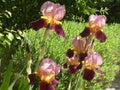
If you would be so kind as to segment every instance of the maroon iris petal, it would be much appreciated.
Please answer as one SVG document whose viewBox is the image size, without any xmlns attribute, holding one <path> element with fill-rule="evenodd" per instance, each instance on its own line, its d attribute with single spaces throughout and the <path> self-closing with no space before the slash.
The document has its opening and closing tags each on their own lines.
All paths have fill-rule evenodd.
<svg viewBox="0 0 120 90">
<path fill-rule="evenodd" d="M 78 67 L 77 69 L 78 65 L 71 65 L 69 66 L 70 72 L 70 74 L 75 74 L 75 73 L 78 69 Z"/>
<path fill-rule="evenodd" d="M 30 25 L 33 29 L 37 31 L 38 30 L 41 28 L 46 27 L 46 29 L 48 25 L 45 19 L 41 19 L 34 21 L 30 23 Z"/>
<path fill-rule="evenodd" d="M 59 35 L 63 37 L 65 37 L 65 34 L 61 25 L 62 24 L 55 24 L 49 28 L 55 30 L 55 32 Z"/>
<path fill-rule="evenodd" d="M 30 84 L 33 85 L 34 84 L 36 75 L 34 74 L 29 74 L 28 77 L 30 81 Z"/>
<path fill-rule="evenodd" d="M 77 68 L 77 70 L 82 68 L 82 63 L 80 63 Z"/>
<path fill-rule="evenodd" d="M 40 86 L 40 90 L 55 90 L 55 89 L 52 85 L 45 82 L 41 81 Z"/>
<path fill-rule="evenodd" d="M 105 42 L 107 37 L 106 38 L 106 34 L 103 32 L 99 30 L 95 33 L 96 38 L 101 42 Z"/>
<path fill-rule="evenodd" d="M 82 37 L 85 37 L 90 35 L 91 29 L 89 27 L 85 27 L 82 33 L 80 33 L 81 38 Z"/>
<path fill-rule="evenodd" d="M 66 63 L 62 66 L 65 68 L 67 68 L 67 63 Z"/>
<path fill-rule="evenodd" d="M 79 56 L 79 60 L 80 62 L 84 60 L 87 55 L 87 53 L 80 53 Z"/>
<path fill-rule="evenodd" d="M 90 81 L 94 78 L 95 74 L 94 70 L 90 70 L 85 68 L 84 70 L 83 79 L 88 80 L 86 81 Z"/>
<path fill-rule="evenodd" d="M 73 57 L 74 53 L 73 50 L 69 49 L 68 49 L 66 53 L 66 56 L 70 58 Z"/>
<path fill-rule="evenodd" d="M 55 79 L 51 82 L 53 82 L 53 84 L 59 84 L 59 81 Z"/>
</svg>

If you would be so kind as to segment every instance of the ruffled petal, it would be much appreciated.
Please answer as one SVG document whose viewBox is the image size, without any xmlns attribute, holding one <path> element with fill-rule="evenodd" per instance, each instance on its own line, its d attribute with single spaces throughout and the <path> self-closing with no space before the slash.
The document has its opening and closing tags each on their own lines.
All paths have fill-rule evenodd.
<svg viewBox="0 0 120 90">
<path fill-rule="evenodd" d="M 55 6 L 56 9 L 54 13 L 54 19 L 59 20 L 61 20 L 64 16 L 66 12 L 65 7 L 63 5 L 57 4 Z"/>
<path fill-rule="evenodd" d="M 40 86 L 40 90 L 55 90 L 55 89 L 52 85 L 45 82 L 41 81 Z"/>
<path fill-rule="evenodd" d="M 74 37 L 72 41 L 72 44 L 75 50 L 77 50 L 79 52 L 83 51 L 85 47 L 84 46 L 85 42 L 84 42 L 77 36 L 78 37 Z"/>
<path fill-rule="evenodd" d="M 35 83 L 35 79 L 36 75 L 34 74 L 29 74 L 28 77 L 30 81 L 29 84 L 33 85 Z"/>
<path fill-rule="evenodd" d="M 90 35 L 91 29 L 89 27 L 85 27 L 82 33 L 80 33 L 81 38 L 82 37 L 86 37 Z"/>
<path fill-rule="evenodd" d="M 66 56 L 70 58 L 72 58 L 74 54 L 73 50 L 69 49 L 68 49 L 66 53 Z"/>
<path fill-rule="evenodd" d="M 90 15 L 89 18 L 89 24 L 91 27 L 98 28 L 103 28 L 105 26 L 106 22 L 106 16 L 104 15 Z"/>
<path fill-rule="evenodd" d="M 56 33 L 60 36 L 65 37 L 65 34 L 61 25 L 62 24 L 55 24 L 49 28 L 55 30 Z"/>
<path fill-rule="evenodd" d="M 102 57 L 96 52 L 90 52 L 87 56 L 87 58 L 86 56 L 84 62 L 86 65 L 89 64 L 94 67 L 102 65 L 103 61 L 102 62 Z"/>
<path fill-rule="evenodd" d="M 106 41 L 107 37 L 105 33 L 99 30 L 95 33 L 96 38 L 101 42 L 101 43 Z"/>
<path fill-rule="evenodd" d="M 38 30 L 41 28 L 46 27 L 46 29 L 48 25 L 45 19 L 41 19 L 34 21 L 30 23 L 30 25 L 33 29 L 37 31 Z"/>
<path fill-rule="evenodd" d="M 94 70 L 90 70 L 85 68 L 84 70 L 83 79 L 88 80 L 86 81 L 90 81 L 94 78 L 95 74 Z"/>
<path fill-rule="evenodd" d="M 48 17 L 50 16 L 50 17 L 54 15 L 54 12 L 56 8 L 55 9 L 55 4 L 53 2 L 47 1 L 41 6 L 40 10 L 42 13 L 44 15 Z"/>
</svg>

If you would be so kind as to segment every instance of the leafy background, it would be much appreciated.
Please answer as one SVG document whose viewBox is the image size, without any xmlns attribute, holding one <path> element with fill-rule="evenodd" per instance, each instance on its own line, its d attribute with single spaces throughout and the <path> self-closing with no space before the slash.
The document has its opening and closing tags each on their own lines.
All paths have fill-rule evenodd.
<svg viewBox="0 0 120 90">
<path fill-rule="evenodd" d="M 83 89 L 88 90 L 102 90 L 105 88 L 110 86 L 112 81 L 114 80 L 116 73 L 119 69 L 120 59 L 119 60 L 120 54 L 119 56 L 120 44 L 120 40 L 119 36 L 120 30 L 119 31 L 120 26 L 119 21 L 120 23 L 120 1 L 118 0 L 83 0 L 71 0 L 67 1 L 63 0 L 50 0 L 65 5 L 67 11 L 63 23 L 63 27 L 65 31 L 66 35 L 65 39 L 58 37 L 52 30 L 50 33 L 50 37 L 48 40 L 47 46 L 47 50 L 48 50 L 45 56 L 45 57 L 49 57 L 55 60 L 55 62 L 61 65 L 63 65 L 65 61 L 65 53 L 68 48 L 72 47 L 71 45 L 71 41 L 74 36 L 79 35 L 79 34 L 83 29 L 86 24 L 87 24 L 88 16 L 92 14 L 105 14 L 107 17 L 107 23 L 108 23 L 104 29 L 108 37 L 106 42 L 102 44 L 101 44 L 96 40 L 95 46 L 95 50 L 99 52 L 102 55 L 104 62 L 103 66 L 101 68 L 105 74 L 105 77 L 101 78 L 97 74 L 95 79 L 91 82 L 90 83 L 86 82 L 81 79 L 80 71 L 75 75 L 74 76 L 70 76 L 67 70 L 66 71 L 62 71 L 57 77 L 61 83 L 61 84 L 55 86 L 57 90 L 70 90 L 74 89 L 75 90 L 79 89 L 79 87 L 83 86 Z M 26 78 L 26 53 L 25 49 L 26 45 L 26 37 L 22 34 L 26 31 L 27 41 L 29 44 L 31 51 L 33 63 L 32 64 L 32 71 L 34 71 L 35 63 L 37 62 L 40 49 L 40 45 L 42 42 L 43 34 L 45 30 L 40 30 L 36 32 L 31 29 L 30 30 L 29 23 L 32 21 L 37 19 L 41 17 L 40 6 L 47 0 L 29 0 L 31 1 L 25 0 L 1 0 L 0 3 L 0 58 L 0 80 L 1 90 L 6 90 L 1 88 L 8 88 L 9 86 L 9 90 L 23 90 L 21 89 L 26 90 L 24 89 L 29 90 L 30 88 L 28 84 L 28 82 Z M 37 80 L 35 85 L 33 89 L 37 89 L 36 88 L 39 82 L 39 80 Z M 65 47 L 60 47 L 63 46 Z"/>
</svg>

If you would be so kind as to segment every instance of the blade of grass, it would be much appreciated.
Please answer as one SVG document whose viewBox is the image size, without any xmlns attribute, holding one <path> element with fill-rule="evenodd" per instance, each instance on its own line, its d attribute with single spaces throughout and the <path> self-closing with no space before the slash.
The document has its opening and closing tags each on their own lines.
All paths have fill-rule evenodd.
<svg viewBox="0 0 120 90">
<path fill-rule="evenodd" d="M 12 67 L 13 65 L 12 60 L 8 66 L 7 71 L 5 73 L 2 85 L 1 86 L 0 90 L 8 90 L 9 85 L 10 81 L 10 79 L 12 72 Z"/>
</svg>

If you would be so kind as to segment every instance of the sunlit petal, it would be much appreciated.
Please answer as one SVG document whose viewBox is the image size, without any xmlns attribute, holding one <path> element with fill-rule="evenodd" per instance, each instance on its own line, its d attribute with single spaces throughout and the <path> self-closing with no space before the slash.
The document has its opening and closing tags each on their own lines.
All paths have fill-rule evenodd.
<svg viewBox="0 0 120 90">
<path fill-rule="evenodd" d="M 46 2 L 42 5 L 40 10 L 42 13 L 44 15 L 49 17 L 50 15 L 50 17 L 54 15 L 55 8 L 55 4 L 52 2 L 48 1 Z"/>
<path fill-rule="evenodd" d="M 90 15 L 89 18 L 89 25 L 94 28 L 103 28 L 105 26 L 106 22 L 106 16 L 102 15 Z"/>
<path fill-rule="evenodd" d="M 75 50 L 79 51 L 83 51 L 85 47 L 84 48 L 85 43 L 78 37 L 74 37 L 76 38 L 73 38 L 72 42 L 73 46 L 75 49 Z"/>
<path fill-rule="evenodd" d="M 55 6 L 56 10 L 54 12 L 54 19 L 59 20 L 61 20 L 64 16 L 66 12 L 65 7 L 59 4 L 56 4 Z"/>
<path fill-rule="evenodd" d="M 65 34 L 61 25 L 62 24 L 53 24 L 55 25 L 51 26 L 51 30 L 52 29 L 60 36 L 65 37 Z"/>
<path fill-rule="evenodd" d="M 99 30 L 99 31 L 96 32 L 95 35 L 97 39 L 101 42 L 105 42 L 107 38 L 106 34 L 103 32 Z"/>
</svg>

